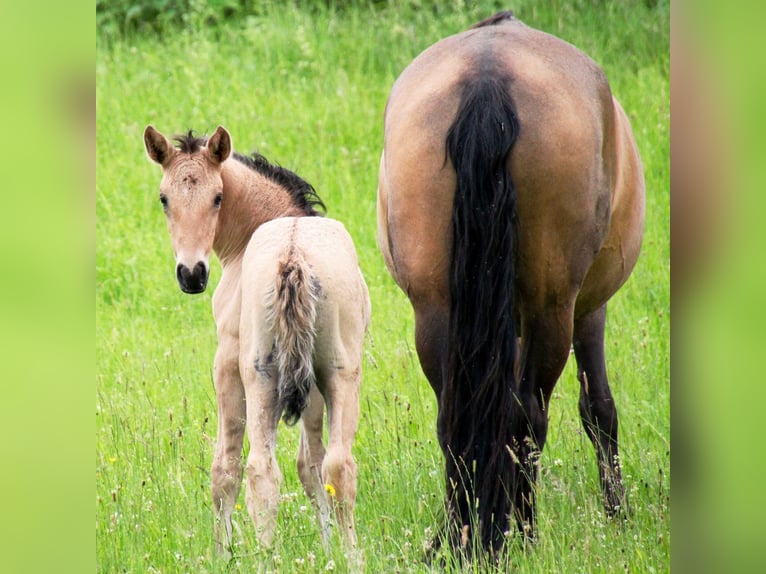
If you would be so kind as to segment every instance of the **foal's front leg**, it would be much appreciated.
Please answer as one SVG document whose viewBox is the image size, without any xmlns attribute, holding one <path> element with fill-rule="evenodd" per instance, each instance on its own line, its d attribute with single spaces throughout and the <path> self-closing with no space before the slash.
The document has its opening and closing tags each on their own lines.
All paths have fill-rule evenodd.
<svg viewBox="0 0 766 574">
<path fill-rule="evenodd" d="M 219 337 L 219 343 L 214 366 L 214 379 L 218 408 L 218 423 L 215 450 L 211 471 L 211 489 L 215 518 L 215 539 L 217 552 L 230 556 L 232 540 L 232 514 L 241 486 L 243 472 L 241 458 L 245 426 L 246 407 L 244 390 L 239 372 L 238 357 L 238 347 L 234 341 Z"/>
<path fill-rule="evenodd" d="M 217 552 L 231 557 L 232 535 L 232 515 L 242 482 L 242 451 L 245 428 L 246 411 L 245 394 L 239 369 L 240 345 L 239 341 L 240 291 L 237 273 L 225 268 L 221 281 L 213 297 L 213 311 L 217 329 L 218 344 L 214 365 L 214 380 L 218 409 L 218 420 L 216 442 L 211 471 L 211 490 L 215 523 L 215 540 Z"/>
</svg>

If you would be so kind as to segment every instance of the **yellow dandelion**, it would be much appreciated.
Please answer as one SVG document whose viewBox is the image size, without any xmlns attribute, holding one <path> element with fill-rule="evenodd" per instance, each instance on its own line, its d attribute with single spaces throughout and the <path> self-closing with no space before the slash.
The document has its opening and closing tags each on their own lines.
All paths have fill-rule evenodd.
<svg viewBox="0 0 766 574">
<path fill-rule="evenodd" d="M 333 498 L 336 496 L 336 492 L 334 486 L 328 483 L 324 485 L 324 487 L 329 496 Z"/>
<path fill-rule="evenodd" d="M 235 505 L 235 509 L 237 510 L 241 510 L 242 508 L 241 504 L 237 503 Z"/>
<path fill-rule="evenodd" d="M 111 457 L 109 457 L 109 462 L 112 463 L 116 462 L 117 458 L 113 456 Z"/>
</svg>

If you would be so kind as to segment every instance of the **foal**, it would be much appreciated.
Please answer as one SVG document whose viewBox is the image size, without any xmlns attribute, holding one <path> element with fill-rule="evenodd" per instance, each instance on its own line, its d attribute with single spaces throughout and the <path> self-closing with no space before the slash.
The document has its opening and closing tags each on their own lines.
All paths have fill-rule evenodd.
<svg viewBox="0 0 766 574">
<path fill-rule="evenodd" d="M 327 547 L 331 507 L 348 551 L 356 547 L 353 511 L 356 494 L 356 467 L 351 451 L 358 421 L 363 342 L 370 315 L 370 301 L 351 238 L 341 223 L 319 216 L 315 208 L 323 205 L 310 185 L 290 171 L 269 164 L 262 156 L 245 157 L 232 152 L 230 135 L 222 126 L 208 139 L 185 135 L 176 138 L 178 149 L 151 125 L 143 133 L 148 157 L 163 167 L 159 196 L 165 213 L 176 259 L 176 275 L 180 288 L 187 293 L 200 293 L 206 289 L 211 248 L 222 263 L 222 277 L 213 297 L 213 312 L 219 337 L 213 373 L 218 406 L 218 430 L 211 476 L 217 550 L 230 554 L 232 542 L 232 514 L 242 481 L 243 471 L 241 455 L 245 430 L 251 443 L 247 463 L 246 502 L 261 544 L 269 548 L 275 535 L 281 477 L 275 454 L 277 423 L 282 416 L 287 424 L 302 423 L 297 462 L 300 479 L 315 508 L 324 543 Z M 328 446 L 326 451 L 321 436 L 325 403 L 328 411 Z"/>
</svg>

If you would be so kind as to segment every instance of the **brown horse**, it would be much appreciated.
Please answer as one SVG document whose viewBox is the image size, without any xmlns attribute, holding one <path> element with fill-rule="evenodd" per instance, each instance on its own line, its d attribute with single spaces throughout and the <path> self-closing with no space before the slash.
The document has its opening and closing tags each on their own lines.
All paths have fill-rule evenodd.
<svg viewBox="0 0 766 574">
<path fill-rule="evenodd" d="M 188 135 L 177 137 L 178 149 L 151 125 L 143 133 L 148 156 L 163 167 L 160 195 L 176 257 L 176 276 L 183 292 L 202 293 L 207 285 L 210 250 L 214 250 L 222 265 L 222 277 L 212 300 L 218 338 L 213 377 L 218 404 L 218 431 L 211 475 L 217 549 L 230 553 L 232 541 L 232 514 L 242 481 L 243 434 L 247 431 L 251 449 L 247 458 L 247 508 L 257 528 L 260 544 L 270 547 L 275 533 L 281 476 L 275 455 L 277 424 L 281 416 L 289 424 L 302 421 L 297 464 L 300 479 L 317 512 L 323 543 L 327 545 L 331 507 L 349 552 L 356 547 L 353 513 L 356 491 L 356 467 L 351 451 L 359 416 L 359 392 L 364 338 L 370 315 L 369 294 L 360 271 L 353 242 L 341 223 L 318 215 L 315 207 L 323 206 L 310 185 L 288 170 L 269 164 L 261 155 L 247 157 L 232 153 L 230 135 L 222 126 L 208 139 Z M 328 447 L 325 451 L 322 436 L 325 403 L 328 411 Z"/>
<path fill-rule="evenodd" d="M 573 342 L 581 388 L 579 407 L 584 428 L 596 448 L 606 510 L 611 514 L 625 505 L 618 453 L 617 416 L 606 376 L 603 336 L 607 301 L 627 279 L 637 259 L 644 232 L 644 183 L 641 164 L 627 115 L 613 97 L 602 70 L 584 54 L 566 42 L 524 25 L 509 12 L 502 12 L 467 31 L 445 39 L 425 50 L 405 69 L 392 88 L 385 112 L 385 139 L 378 186 L 378 241 L 389 271 L 410 300 L 415 312 L 417 350 L 423 370 L 438 398 L 438 437 L 445 457 L 449 541 L 459 546 L 474 536 L 486 550 L 499 550 L 514 520 L 527 539 L 534 537 L 537 462 L 546 440 L 549 400 Z"/>
</svg>

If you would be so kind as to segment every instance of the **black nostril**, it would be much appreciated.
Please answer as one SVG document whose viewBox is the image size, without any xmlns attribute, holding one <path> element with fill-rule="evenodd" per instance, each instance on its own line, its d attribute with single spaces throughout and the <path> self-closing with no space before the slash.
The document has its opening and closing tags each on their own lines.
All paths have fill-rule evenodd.
<svg viewBox="0 0 766 574">
<path fill-rule="evenodd" d="M 182 264 L 178 264 L 176 270 L 177 279 L 180 287 L 184 292 L 193 294 L 202 292 L 205 290 L 208 278 L 208 272 L 207 268 L 203 262 L 198 262 L 192 270 Z"/>
<path fill-rule="evenodd" d="M 178 264 L 176 268 L 176 276 L 179 283 L 181 283 L 184 281 L 184 277 L 189 275 L 189 271 L 188 273 L 188 268 L 181 264 Z"/>
<path fill-rule="evenodd" d="M 195 266 L 194 271 L 194 276 L 199 278 L 200 283 L 203 289 L 206 285 L 208 276 L 208 271 L 206 266 L 202 262 L 198 262 Z"/>
</svg>

